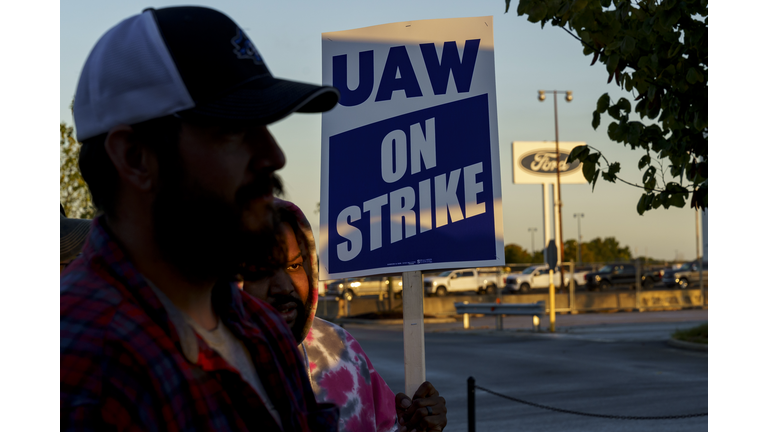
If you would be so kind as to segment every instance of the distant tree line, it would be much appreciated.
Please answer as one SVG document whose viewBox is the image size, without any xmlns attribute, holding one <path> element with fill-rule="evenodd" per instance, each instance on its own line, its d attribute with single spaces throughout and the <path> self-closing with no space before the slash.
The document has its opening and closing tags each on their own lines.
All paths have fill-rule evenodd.
<svg viewBox="0 0 768 432">
<path fill-rule="evenodd" d="M 588 242 L 581 243 L 581 262 L 589 263 L 600 262 L 628 261 L 633 259 L 629 246 L 621 246 L 619 242 L 613 237 L 602 238 L 598 237 Z M 537 251 L 532 254 L 528 251 L 519 245 L 513 243 L 505 245 L 505 262 L 510 264 L 513 263 L 535 263 L 544 262 L 542 251 Z M 564 244 L 564 257 L 565 261 L 578 261 L 578 242 L 574 239 L 569 239 Z M 651 263 L 656 261 L 645 257 L 639 258 L 645 262 Z"/>
</svg>

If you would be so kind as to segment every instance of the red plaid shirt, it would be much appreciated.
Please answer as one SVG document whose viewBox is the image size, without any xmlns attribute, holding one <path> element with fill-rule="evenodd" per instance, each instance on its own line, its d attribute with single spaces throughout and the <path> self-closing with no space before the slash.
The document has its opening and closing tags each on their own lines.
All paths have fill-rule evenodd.
<svg viewBox="0 0 768 432">
<path fill-rule="evenodd" d="M 242 379 L 240 374 L 198 336 L 198 355 L 196 364 L 186 358 L 181 349 L 179 335 L 158 298 L 107 231 L 100 218 L 94 221 L 89 239 L 81 255 L 62 273 L 60 283 L 60 408 L 61 430 L 190 431 L 281 430 L 253 388 Z M 232 285 L 217 285 L 213 294 L 213 304 L 222 321 L 245 345 L 252 357 L 259 377 L 279 414 L 284 431 L 337 430 L 338 408 L 332 405 L 317 404 L 292 335 L 277 312 L 265 303 L 242 292 Z"/>
</svg>

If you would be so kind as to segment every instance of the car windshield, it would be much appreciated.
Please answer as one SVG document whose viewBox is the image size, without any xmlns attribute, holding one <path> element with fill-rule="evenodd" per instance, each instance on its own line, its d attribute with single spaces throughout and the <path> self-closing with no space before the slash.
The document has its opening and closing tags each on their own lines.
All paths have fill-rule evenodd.
<svg viewBox="0 0 768 432">
<path fill-rule="evenodd" d="M 527 268 L 521 273 L 524 274 L 530 274 L 534 272 L 537 268 L 537 266 L 532 266 Z"/>
<path fill-rule="evenodd" d="M 613 270 L 613 265 L 605 265 L 598 270 L 598 272 L 612 272 Z"/>
<path fill-rule="evenodd" d="M 446 271 L 441 273 L 440 272 L 439 276 L 444 277 L 449 276 L 451 273 L 451 271 Z"/>
<path fill-rule="evenodd" d="M 682 265 L 678 270 L 679 271 L 687 271 L 691 270 L 693 263 L 691 263 L 689 262 Z"/>
</svg>

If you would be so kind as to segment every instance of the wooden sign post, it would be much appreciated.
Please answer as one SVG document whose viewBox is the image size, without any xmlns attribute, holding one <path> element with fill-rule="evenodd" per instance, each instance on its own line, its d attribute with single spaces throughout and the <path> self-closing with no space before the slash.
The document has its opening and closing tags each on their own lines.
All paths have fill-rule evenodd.
<svg viewBox="0 0 768 432">
<path fill-rule="evenodd" d="M 421 271 L 403 272 L 403 322 L 404 344 L 405 388 L 405 394 L 412 398 L 418 388 L 426 379 L 424 327 L 423 298 L 424 291 Z"/>
</svg>

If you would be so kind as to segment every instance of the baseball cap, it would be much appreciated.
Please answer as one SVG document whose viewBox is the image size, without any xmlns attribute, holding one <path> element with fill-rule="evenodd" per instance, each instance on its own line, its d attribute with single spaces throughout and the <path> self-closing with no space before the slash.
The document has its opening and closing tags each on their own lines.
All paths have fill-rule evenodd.
<svg viewBox="0 0 768 432">
<path fill-rule="evenodd" d="M 316 113 L 331 110 L 339 100 L 339 91 L 331 86 L 321 86 L 276 78 L 271 74 L 258 50 L 243 30 L 225 14 L 206 7 L 171 7 L 158 9 L 150 8 L 117 24 L 102 36 L 90 53 L 80 75 L 73 107 L 78 141 L 105 133 L 118 124 L 134 124 L 156 118 L 172 115 L 192 120 L 201 118 L 229 122 L 247 121 L 265 125 L 281 119 L 294 112 Z"/>
<path fill-rule="evenodd" d="M 83 219 L 67 218 L 63 207 L 60 203 L 60 262 L 66 262 L 76 257 L 81 251 L 88 236 L 91 224 L 91 220 Z"/>
</svg>

